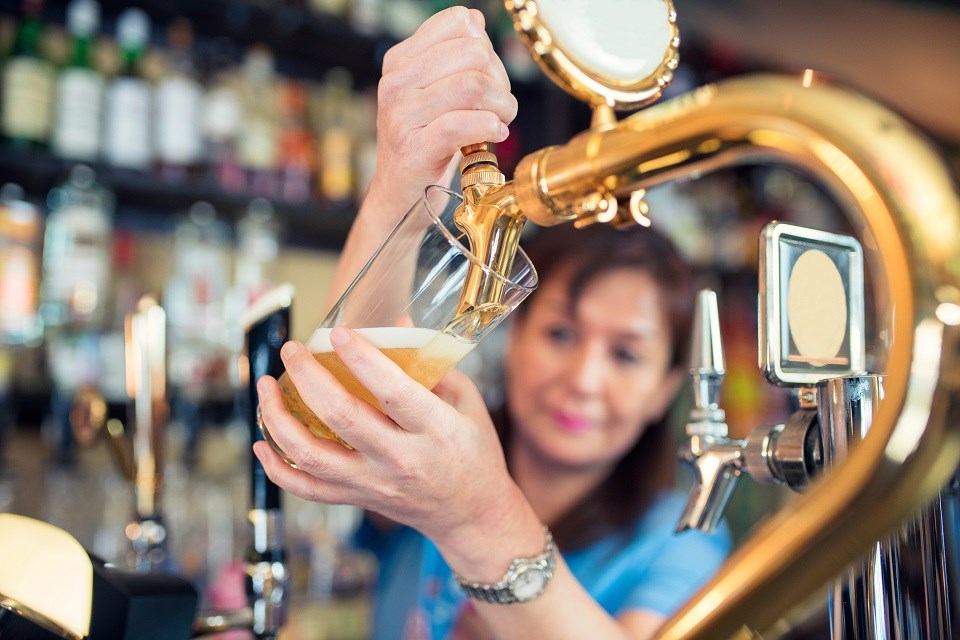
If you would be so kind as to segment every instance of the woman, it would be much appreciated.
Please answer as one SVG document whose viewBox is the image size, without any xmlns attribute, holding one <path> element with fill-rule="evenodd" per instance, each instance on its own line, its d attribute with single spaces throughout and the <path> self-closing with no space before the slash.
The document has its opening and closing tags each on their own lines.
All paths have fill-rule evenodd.
<svg viewBox="0 0 960 640">
<path fill-rule="evenodd" d="M 691 279 L 668 242 L 647 228 L 622 233 L 599 227 L 581 231 L 563 228 L 541 232 L 527 248 L 540 273 L 541 286 L 515 316 L 506 357 L 507 401 L 495 426 L 474 384 L 453 371 L 432 392 L 415 383 L 360 336 L 341 327 L 330 334 L 335 349 L 357 378 L 374 393 L 385 414 L 352 396 L 297 343 L 287 343 L 282 353 L 288 372 L 308 406 L 356 449 L 315 438 L 285 410 L 275 380 L 265 377 L 258 386 L 264 420 L 275 440 L 299 468 L 289 467 L 263 442 L 254 449 L 272 479 L 291 493 L 319 502 L 355 504 L 403 526 L 378 539 L 387 582 L 379 606 L 386 637 L 645 638 L 719 565 L 729 546 L 725 535 L 710 537 L 694 532 L 672 535 L 683 500 L 669 489 L 676 456 L 663 418 L 683 378 L 682 357 L 692 310 Z M 381 89 L 381 117 L 428 109 L 404 74 L 427 73 L 402 63 L 463 42 L 451 25 L 460 14 L 473 22 L 477 14 L 456 11 L 434 17 L 387 59 Z M 482 112 L 502 117 L 509 88 L 492 59 L 484 60 L 480 82 L 497 98 L 474 94 Z M 371 252 L 372 227 L 387 216 L 361 213 L 370 224 L 345 249 L 344 274 Z M 435 156 L 433 181 L 456 153 Z M 441 112 L 406 119 L 408 125 Z"/>
</svg>

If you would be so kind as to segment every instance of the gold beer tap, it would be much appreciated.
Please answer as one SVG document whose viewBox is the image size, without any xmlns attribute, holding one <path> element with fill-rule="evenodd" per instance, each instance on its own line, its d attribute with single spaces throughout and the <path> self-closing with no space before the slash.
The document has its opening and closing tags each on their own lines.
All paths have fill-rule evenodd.
<svg viewBox="0 0 960 640">
<path fill-rule="evenodd" d="M 470 265 L 458 307 L 458 317 L 497 307 L 503 292 L 502 280 L 496 276 L 508 277 L 517 251 L 525 219 L 515 201 L 510 187 L 505 187 L 505 175 L 500 171 L 497 158 L 485 142 L 462 148 L 463 159 L 460 164 L 463 201 L 455 212 L 454 222 L 466 235 L 472 252 L 480 263 Z"/>
</svg>

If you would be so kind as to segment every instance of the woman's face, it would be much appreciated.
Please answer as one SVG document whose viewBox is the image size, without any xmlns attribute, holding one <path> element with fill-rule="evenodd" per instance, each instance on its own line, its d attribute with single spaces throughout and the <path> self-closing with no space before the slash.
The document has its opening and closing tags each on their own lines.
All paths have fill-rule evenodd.
<svg viewBox="0 0 960 640">
<path fill-rule="evenodd" d="M 674 396 L 680 376 L 669 369 L 671 357 L 670 335 L 658 288 L 650 275 L 640 269 L 624 268 L 597 276 L 587 284 L 571 310 L 568 293 L 569 274 L 558 273 L 542 284 L 526 313 L 513 327 L 506 360 L 509 407 L 515 430 L 514 448 L 521 448 L 541 464 L 582 470 L 610 467 L 635 443 L 650 422 L 662 416 Z"/>
</svg>

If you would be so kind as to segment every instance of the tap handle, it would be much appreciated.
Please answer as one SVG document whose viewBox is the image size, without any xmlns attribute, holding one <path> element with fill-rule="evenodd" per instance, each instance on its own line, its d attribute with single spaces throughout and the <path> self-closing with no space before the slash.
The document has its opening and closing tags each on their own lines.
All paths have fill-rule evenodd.
<svg viewBox="0 0 960 640">
<path fill-rule="evenodd" d="M 280 357 L 280 349 L 290 336 L 290 315 L 294 292 L 292 285 L 287 284 L 278 287 L 262 295 L 249 309 L 244 321 L 246 358 L 240 358 L 240 380 L 247 387 L 241 398 L 241 412 L 248 427 L 251 443 L 262 440 L 263 436 L 258 426 L 258 412 L 259 400 L 256 388 L 257 380 L 266 374 L 277 378 L 284 373 L 284 367 Z M 251 452 L 251 509 L 279 509 L 281 505 L 280 490 L 268 477 L 258 459 Z"/>
<path fill-rule="evenodd" d="M 701 289 L 698 294 L 695 308 L 689 369 L 692 381 L 696 409 L 700 411 L 718 410 L 719 402 L 720 384 L 725 373 L 725 361 L 720 330 L 717 296 L 713 290 Z"/>
<path fill-rule="evenodd" d="M 742 472 L 742 451 L 740 441 L 730 441 L 727 443 L 715 444 L 710 448 L 695 455 L 691 452 L 683 458 L 684 462 L 691 466 L 694 472 L 694 482 L 686 505 L 677 525 L 676 532 L 680 533 L 688 529 L 697 529 L 707 533 L 715 531 L 736 486 L 736 482 Z"/>
<path fill-rule="evenodd" d="M 167 408 L 166 403 L 166 316 L 162 307 L 151 297 L 145 296 L 138 303 L 138 309 L 125 318 L 125 357 L 128 397 L 130 401 L 130 418 L 127 422 L 132 425 L 132 442 L 136 514 L 139 519 L 158 519 L 161 513 L 160 501 L 163 477 L 163 447 Z"/>
</svg>

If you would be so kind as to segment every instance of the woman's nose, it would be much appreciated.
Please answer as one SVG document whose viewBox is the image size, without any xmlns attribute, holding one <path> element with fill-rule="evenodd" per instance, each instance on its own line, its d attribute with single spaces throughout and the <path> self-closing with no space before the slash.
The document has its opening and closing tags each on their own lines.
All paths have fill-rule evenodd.
<svg viewBox="0 0 960 640">
<path fill-rule="evenodd" d="M 573 391 L 583 394 L 599 393 L 607 382 L 609 368 L 601 348 L 588 344 L 580 346 L 573 355 L 568 373 L 568 381 Z"/>
</svg>

